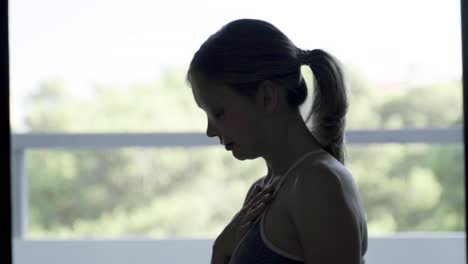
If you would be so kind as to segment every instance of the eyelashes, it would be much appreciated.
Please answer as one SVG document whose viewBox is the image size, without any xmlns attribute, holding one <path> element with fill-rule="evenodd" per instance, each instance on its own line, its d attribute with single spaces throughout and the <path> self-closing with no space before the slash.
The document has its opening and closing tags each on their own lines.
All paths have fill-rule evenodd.
<svg viewBox="0 0 468 264">
<path fill-rule="evenodd" d="M 222 112 L 219 112 L 213 116 L 215 116 L 215 118 L 219 118 L 223 116 L 224 115 L 224 111 L 220 111 Z"/>
</svg>

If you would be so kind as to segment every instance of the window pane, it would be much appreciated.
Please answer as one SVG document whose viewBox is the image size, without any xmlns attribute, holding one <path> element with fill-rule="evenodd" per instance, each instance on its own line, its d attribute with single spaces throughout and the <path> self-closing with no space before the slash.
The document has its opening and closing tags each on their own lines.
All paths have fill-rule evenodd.
<svg viewBox="0 0 468 264">
<path fill-rule="evenodd" d="M 334 1 L 295 1 L 293 5 L 286 5 L 282 2 L 268 2 L 268 8 L 264 8 L 265 2 L 243 0 L 221 4 L 217 1 L 130 1 L 90 0 L 70 1 L 42 0 L 10 0 L 11 81 L 12 101 L 12 127 L 14 132 L 134 132 L 205 130 L 206 121 L 202 112 L 198 110 L 191 98 L 191 93 L 184 81 L 185 72 L 192 56 L 204 40 L 227 22 L 242 17 L 252 17 L 270 21 L 286 34 L 299 47 L 305 49 L 323 48 L 341 60 L 349 73 L 352 97 L 348 120 L 348 128 L 397 128 L 407 126 L 450 126 L 461 123 L 461 67 L 460 4 L 458 0 Z"/>
<path fill-rule="evenodd" d="M 32 238 L 53 237 L 98 237 L 149 236 L 161 238 L 177 236 L 204 237 L 212 237 L 219 232 L 240 208 L 250 183 L 261 176 L 266 175 L 258 160 L 240 163 L 222 148 L 207 147 L 205 148 L 164 148 L 160 149 L 130 148 L 117 150 L 32 150 L 27 152 L 27 171 L 30 191 L 29 232 L 27 236 Z"/>
<path fill-rule="evenodd" d="M 228 152 L 218 147 L 174 148 L 153 149 L 129 148 L 118 150 L 29 150 L 26 157 L 30 192 L 29 225 L 28 238 L 77 238 L 102 237 L 106 238 L 136 236 L 160 238 L 181 237 L 216 237 L 240 208 L 248 188 L 255 179 L 266 175 L 266 167 L 261 159 L 239 162 Z M 358 184 L 366 210 L 370 235 L 385 233 L 413 231 L 464 231 L 463 149 L 461 145 L 389 144 L 385 145 L 349 145 L 348 150 L 348 166 Z"/>
<path fill-rule="evenodd" d="M 462 144 L 440 145 L 414 144 L 409 145 L 390 144 L 386 145 L 357 145 L 348 147 L 348 166 L 355 178 L 360 189 L 368 218 L 369 234 L 376 234 L 398 232 L 437 231 L 465 231 L 464 181 L 464 157 Z"/>
</svg>

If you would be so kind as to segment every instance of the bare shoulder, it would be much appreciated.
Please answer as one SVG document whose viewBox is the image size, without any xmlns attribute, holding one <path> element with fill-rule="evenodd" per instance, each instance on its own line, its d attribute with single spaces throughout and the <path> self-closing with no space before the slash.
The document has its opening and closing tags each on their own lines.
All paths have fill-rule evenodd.
<svg viewBox="0 0 468 264">
<path fill-rule="evenodd" d="M 296 197 L 299 198 L 329 198 L 327 199 L 334 198 L 339 199 L 339 196 L 347 201 L 359 198 L 357 187 L 354 178 L 349 170 L 340 162 L 328 154 L 326 155 L 322 155 L 303 164 L 299 169 L 296 174 L 293 182 L 291 191 L 292 195 L 306 195 L 309 197 Z"/>
<path fill-rule="evenodd" d="M 351 174 L 345 166 L 329 155 L 323 155 L 309 161 L 298 170 L 292 183 L 290 195 L 288 201 L 290 210 L 289 214 L 297 232 L 299 240 L 304 250 L 305 259 L 310 263 L 337 257 L 333 256 L 333 252 L 343 252 L 343 257 L 356 260 L 348 263 L 358 263 L 360 252 L 366 251 L 367 243 L 367 230 L 365 230 L 364 210 L 361 203 L 357 187 Z"/>
<path fill-rule="evenodd" d="M 320 190 L 327 189 L 325 190 L 340 188 L 347 177 L 352 177 L 348 170 L 338 161 L 328 156 L 323 155 L 302 164 L 296 173 L 293 184 L 293 191 L 300 191 L 301 188 L 305 188 L 309 190 L 316 188 Z"/>
<path fill-rule="evenodd" d="M 291 202 L 290 207 L 293 211 L 302 211 L 306 208 L 309 213 L 314 214 L 316 210 L 327 209 L 327 211 L 349 206 L 349 199 L 354 198 L 348 194 L 352 188 L 350 185 L 352 181 L 352 177 L 348 170 L 338 161 L 334 158 L 323 155 L 304 164 L 297 172 L 292 183 L 289 202 Z M 336 208 L 329 208 L 328 206 L 334 204 Z"/>
</svg>

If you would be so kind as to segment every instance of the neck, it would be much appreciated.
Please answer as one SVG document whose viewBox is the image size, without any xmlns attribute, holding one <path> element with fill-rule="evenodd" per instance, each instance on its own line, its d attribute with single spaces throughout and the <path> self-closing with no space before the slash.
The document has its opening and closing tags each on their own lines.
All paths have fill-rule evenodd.
<svg viewBox="0 0 468 264">
<path fill-rule="evenodd" d="M 308 152 L 321 149 L 320 144 L 310 132 L 299 113 L 299 119 L 297 116 L 287 120 L 278 126 L 278 129 L 272 129 L 267 138 L 268 139 L 266 143 L 267 148 L 263 157 L 268 167 L 268 176 L 270 182 L 278 180 L 283 177 L 289 168 L 301 157 Z"/>
</svg>

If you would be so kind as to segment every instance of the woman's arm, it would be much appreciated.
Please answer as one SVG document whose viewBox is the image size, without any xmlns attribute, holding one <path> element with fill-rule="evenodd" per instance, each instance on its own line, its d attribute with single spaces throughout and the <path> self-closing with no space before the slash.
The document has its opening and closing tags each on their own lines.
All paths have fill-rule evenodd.
<svg viewBox="0 0 468 264">
<path fill-rule="evenodd" d="M 291 214 L 298 236 L 300 242 L 304 251 L 305 264 L 319 263 L 324 264 L 359 264 L 361 259 L 361 243 L 359 227 L 357 216 L 351 207 L 352 202 L 346 199 L 351 199 L 342 188 L 341 178 L 337 174 L 340 170 L 332 170 L 326 166 L 319 166 L 310 172 L 299 175 L 294 185 L 291 200 Z"/>
</svg>

